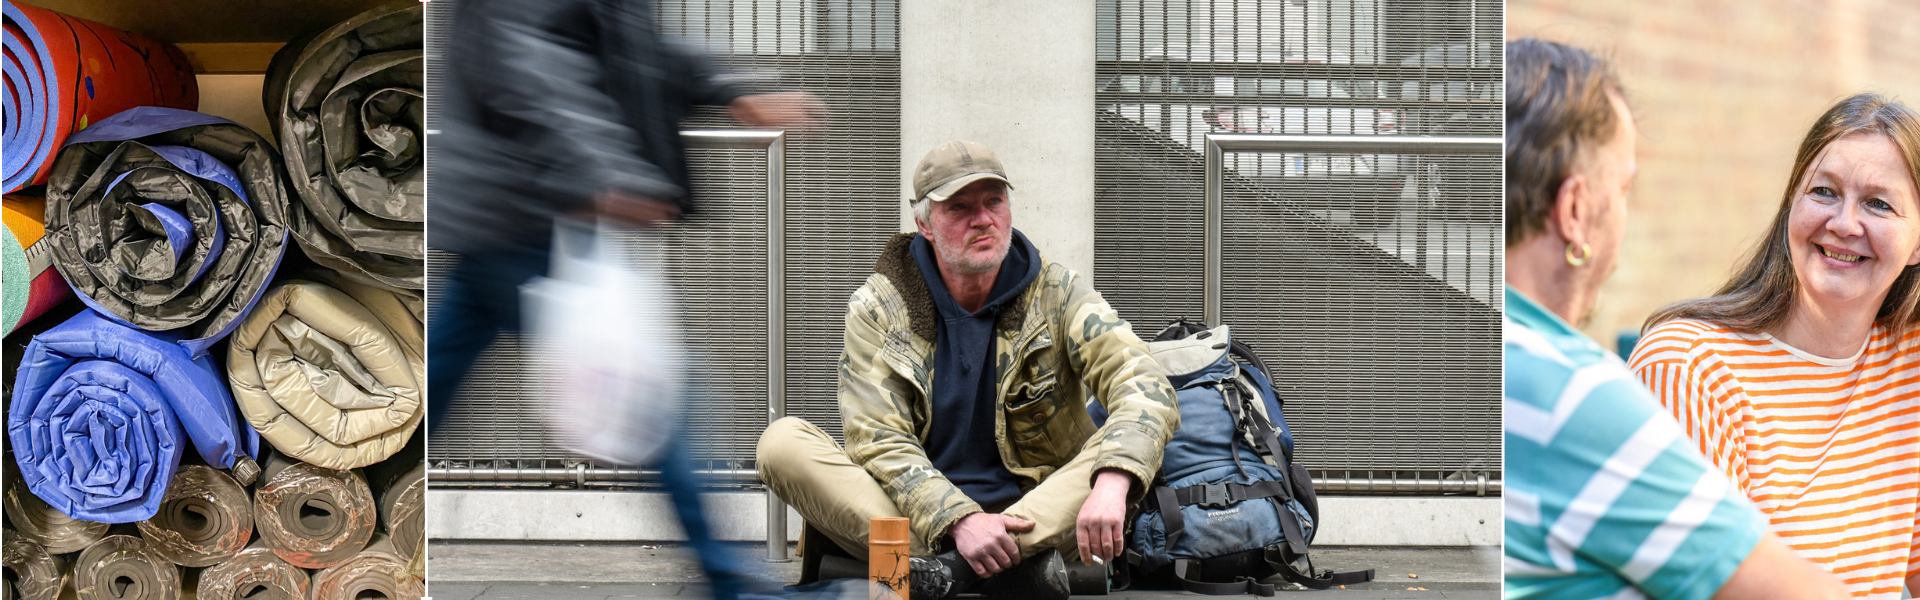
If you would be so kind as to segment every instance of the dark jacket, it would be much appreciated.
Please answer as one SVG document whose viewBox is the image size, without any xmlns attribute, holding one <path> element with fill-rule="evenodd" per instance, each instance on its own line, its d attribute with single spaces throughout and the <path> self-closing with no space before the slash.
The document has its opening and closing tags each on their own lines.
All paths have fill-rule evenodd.
<svg viewBox="0 0 1920 600">
<path fill-rule="evenodd" d="M 937 265 L 936 252 L 926 238 L 916 235 L 910 249 L 939 315 L 936 331 L 931 405 L 933 426 L 923 445 L 933 466 L 984 509 L 997 512 L 1020 498 L 1019 479 L 1002 463 L 994 437 L 996 418 L 995 378 L 987 374 L 993 365 L 994 329 L 1002 309 L 1015 303 L 1037 277 L 1042 265 L 1035 260 L 1039 253 L 1019 230 L 1012 230 L 1012 243 L 989 293 L 989 300 L 977 310 L 969 313 L 951 295 Z"/>
<path fill-rule="evenodd" d="M 726 105 L 741 94 L 701 56 L 682 45 L 670 43 L 658 33 L 654 8 L 649 0 L 463 0 L 454 15 L 446 52 L 447 68 L 443 85 L 432 92 L 442 101 L 436 119 L 440 133 L 433 138 L 429 245 L 459 254 L 511 244 L 547 245 L 555 215 L 587 207 L 594 192 L 612 188 L 678 203 L 689 213 L 686 156 L 677 125 L 695 104 Z"/>
</svg>

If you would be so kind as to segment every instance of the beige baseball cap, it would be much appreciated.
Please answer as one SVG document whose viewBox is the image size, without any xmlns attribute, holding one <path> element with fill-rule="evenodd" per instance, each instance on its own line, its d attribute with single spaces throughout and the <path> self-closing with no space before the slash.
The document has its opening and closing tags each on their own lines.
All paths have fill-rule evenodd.
<svg viewBox="0 0 1920 600">
<path fill-rule="evenodd" d="M 997 156 L 985 146 L 976 142 L 956 140 L 943 143 L 927 153 L 916 167 L 913 178 L 915 199 L 928 198 L 937 202 L 944 201 L 969 184 L 985 179 L 995 179 L 1006 183 L 1008 188 L 1013 188 Z"/>
</svg>

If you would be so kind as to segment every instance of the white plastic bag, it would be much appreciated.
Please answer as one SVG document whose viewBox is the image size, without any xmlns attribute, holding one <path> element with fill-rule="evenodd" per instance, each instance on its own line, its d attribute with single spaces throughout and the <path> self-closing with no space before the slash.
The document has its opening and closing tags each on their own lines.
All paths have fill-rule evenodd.
<svg viewBox="0 0 1920 600">
<path fill-rule="evenodd" d="M 647 465 L 663 450 L 677 423 L 683 372 L 683 351 L 673 293 L 663 273 L 660 234 L 562 218 L 556 225 L 550 274 L 521 286 L 525 329 L 548 368 L 540 369 L 541 401 L 549 425 L 568 449 L 587 457 L 619 465 Z"/>
</svg>

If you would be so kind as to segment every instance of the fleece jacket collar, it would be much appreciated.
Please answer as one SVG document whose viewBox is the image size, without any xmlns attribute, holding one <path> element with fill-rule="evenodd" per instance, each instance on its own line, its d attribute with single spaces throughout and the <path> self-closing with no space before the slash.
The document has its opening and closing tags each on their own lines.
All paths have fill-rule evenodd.
<svg viewBox="0 0 1920 600">
<path fill-rule="evenodd" d="M 899 293 L 908 312 L 910 331 L 930 342 L 937 340 L 937 330 L 940 317 L 931 292 L 919 267 L 911 252 L 911 245 L 918 233 L 899 233 L 889 240 L 875 266 L 875 272 L 888 278 Z M 1013 333 L 1020 330 L 1025 321 L 1032 282 L 1019 289 L 1018 295 L 1002 306 L 995 323 L 996 331 Z M 1013 234 L 1014 243 L 1026 246 L 1029 250 L 1029 257 L 1034 265 L 1044 267 L 1043 258 L 1022 233 L 1014 229 Z"/>
</svg>

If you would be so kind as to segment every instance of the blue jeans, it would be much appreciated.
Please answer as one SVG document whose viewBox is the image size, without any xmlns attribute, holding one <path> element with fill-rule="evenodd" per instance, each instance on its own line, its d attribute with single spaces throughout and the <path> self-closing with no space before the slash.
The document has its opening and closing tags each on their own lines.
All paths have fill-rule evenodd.
<svg viewBox="0 0 1920 600">
<path fill-rule="evenodd" d="M 493 251 L 463 255 L 443 286 L 432 292 L 434 303 L 429 314 L 428 434 L 439 427 L 451 410 L 460 385 L 483 351 L 504 331 L 519 331 L 521 315 L 519 286 L 547 273 L 551 252 L 545 248 L 515 246 Z M 698 554 L 717 600 L 734 600 L 743 584 L 723 546 L 712 539 L 706 523 L 691 454 L 683 437 L 676 437 L 667 444 L 657 466 L 662 472 L 661 482 L 669 494 L 692 549 Z M 683 406 L 696 406 L 691 400 Z"/>
</svg>

